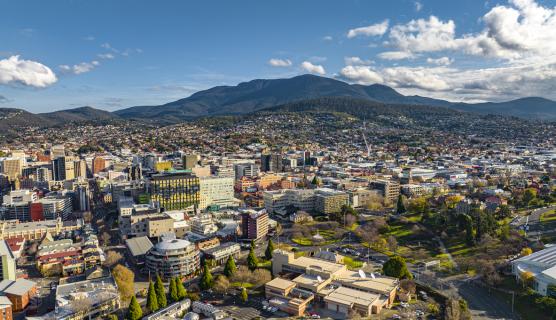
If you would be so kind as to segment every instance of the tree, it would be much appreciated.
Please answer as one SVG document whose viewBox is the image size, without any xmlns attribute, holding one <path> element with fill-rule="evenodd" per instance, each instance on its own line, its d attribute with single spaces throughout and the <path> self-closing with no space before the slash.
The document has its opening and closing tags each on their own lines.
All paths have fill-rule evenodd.
<svg viewBox="0 0 556 320">
<path fill-rule="evenodd" d="M 222 275 L 219 275 L 214 282 L 214 287 L 213 287 L 216 292 L 224 294 L 228 292 L 227 291 L 230 285 L 228 278 Z"/>
<path fill-rule="evenodd" d="M 400 256 L 394 256 L 387 261 L 383 266 L 383 270 L 384 274 L 388 276 L 393 277 L 400 279 L 412 279 L 412 276 L 408 269 L 404 258 Z"/>
<path fill-rule="evenodd" d="M 122 301 L 128 301 L 134 294 L 134 273 L 129 269 L 119 264 L 112 270 L 112 274 L 119 290 Z"/>
<path fill-rule="evenodd" d="M 407 292 L 411 294 L 415 294 L 416 290 L 416 285 L 414 281 L 410 279 L 404 279 L 400 281 L 400 288 Z"/>
<path fill-rule="evenodd" d="M 400 194 L 397 201 L 396 212 L 398 214 L 402 214 L 406 212 L 406 209 L 403 200 L 403 196 Z"/>
<path fill-rule="evenodd" d="M 533 253 L 532 249 L 528 247 L 526 247 L 521 250 L 521 256 L 527 256 Z"/>
<path fill-rule="evenodd" d="M 123 258 L 122 254 L 119 253 L 119 252 L 112 250 L 111 250 L 107 252 L 105 261 L 104 262 L 104 266 L 111 269 L 113 267 L 119 263 Z"/>
<path fill-rule="evenodd" d="M 534 275 L 533 273 L 529 271 L 524 271 L 526 272 L 521 273 L 520 277 L 522 281 L 524 287 L 529 285 L 532 281 L 534 279 Z"/>
<path fill-rule="evenodd" d="M 249 254 L 247 258 L 247 263 L 250 270 L 255 270 L 258 266 L 258 260 L 256 255 L 255 254 L 254 247 L 252 244 Z"/>
<path fill-rule="evenodd" d="M 175 278 L 173 278 L 170 280 L 169 289 L 169 295 L 172 302 L 176 302 L 180 300 L 178 296 L 176 281 L 179 281 Z"/>
<path fill-rule="evenodd" d="M 107 232 L 106 231 L 101 234 L 100 238 L 103 245 L 106 246 L 110 245 L 111 235 Z"/>
<path fill-rule="evenodd" d="M 200 288 L 203 290 L 207 290 L 211 288 L 213 288 L 212 287 L 214 283 L 213 277 L 210 271 L 209 266 L 205 263 L 202 277 L 200 281 Z"/>
<path fill-rule="evenodd" d="M 165 308 L 167 305 L 167 301 L 165 289 L 164 285 L 160 276 L 161 275 L 157 275 L 156 281 L 155 284 L 155 290 L 157 298 L 158 306 L 160 308 Z"/>
<path fill-rule="evenodd" d="M 526 206 L 528 206 L 532 200 L 536 198 L 537 194 L 537 190 L 533 188 L 528 188 L 524 191 L 523 196 L 523 204 Z"/>
<path fill-rule="evenodd" d="M 153 281 L 149 281 L 149 285 L 147 297 L 147 308 L 148 308 L 150 312 L 154 312 L 158 310 L 159 309 L 156 292 L 155 289 Z"/>
<path fill-rule="evenodd" d="M 248 301 L 248 295 L 247 291 L 245 287 L 243 287 L 242 290 L 241 295 L 241 299 L 244 303 Z"/>
<path fill-rule="evenodd" d="M 230 255 L 227 260 L 225 266 L 223 273 L 229 278 L 232 277 L 235 272 L 236 272 L 237 268 L 235 264 L 234 258 Z"/>
<path fill-rule="evenodd" d="M 139 320 L 141 319 L 143 315 L 141 307 L 138 302 L 135 296 L 136 295 L 133 295 L 130 302 L 126 318 L 129 320 Z"/>
<path fill-rule="evenodd" d="M 271 260 L 272 259 L 272 255 L 274 250 L 275 249 L 273 244 L 272 239 L 269 239 L 266 250 L 265 251 L 265 257 L 267 260 Z"/>
<path fill-rule="evenodd" d="M 398 244 L 397 240 L 394 236 L 390 235 L 387 239 L 388 248 L 393 252 L 396 253 L 396 252 L 398 248 Z"/>
<path fill-rule="evenodd" d="M 185 288 L 181 279 L 182 278 L 177 277 L 176 280 L 176 284 L 178 296 L 179 299 L 182 300 L 187 296 L 187 292 Z"/>
</svg>

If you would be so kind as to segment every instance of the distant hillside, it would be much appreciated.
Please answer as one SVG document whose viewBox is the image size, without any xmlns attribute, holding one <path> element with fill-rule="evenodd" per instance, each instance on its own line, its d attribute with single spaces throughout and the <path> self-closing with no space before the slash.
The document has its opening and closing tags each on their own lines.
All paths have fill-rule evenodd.
<svg viewBox="0 0 556 320">
<path fill-rule="evenodd" d="M 454 104 L 450 106 L 454 108 L 463 111 L 472 112 L 494 114 L 510 115 L 523 118 L 539 119 L 544 120 L 556 120 L 556 102 L 554 101 L 538 97 L 528 97 L 510 101 L 497 103 L 490 102 L 474 104 Z"/>
<path fill-rule="evenodd" d="M 151 121 L 156 120 L 166 123 L 174 123 L 203 116 L 234 114 L 244 114 L 274 106 L 292 102 L 310 99 L 328 97 L 346 97 L 390 104 L 431 106 L 436 107 L 448 107 L 459 110 L 483 113 L 492 113 L 536 119 L 556 120 L 556 102 L 540 98 L 528 98 L 502 103 L 465 104 L 418 96 L 405 96 L 388 86 L 376 84 L 367 86 L 361 85 L 353 85 L 333 79 L 311 75 L 301 75 L 294 78 L 265 80 L 259 79 L 241 83 L 236 86 L 220 86 L 198 92 L 186 98 L 158 106 L 140 106 L 119 110 L 114 113 L 123 118 L 139 119 Z"/>
<path fill-rule="evenodd" d="M 25 127 L 49 127 L 73 123 L 79 123 L 102 122 L 115 120 L 120 118 L 118 116 L 110 112 L 89 107 L 81 107 L 79 108 L 71 109 L 46 113 L 34 114 L 21 109 L 11 108 L 0 108 L 0 131 L 10 132 Z"/>
<path fill-rule="evenodd" d="M 119 118 L 116 114 L 103 110 L 96 109 L 88 106 L 72 109 L 64 110 L 47 113 L 38 114 L 38 116 L 49 119 L 56 123 L 75 122 L 98 121 L 113 120 Z"/>
</svg>

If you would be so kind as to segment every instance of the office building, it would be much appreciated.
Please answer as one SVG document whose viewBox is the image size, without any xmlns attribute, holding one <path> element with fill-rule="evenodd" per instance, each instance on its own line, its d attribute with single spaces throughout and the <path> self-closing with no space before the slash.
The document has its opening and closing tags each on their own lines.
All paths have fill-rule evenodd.
<svg viewBox="0 0 556 320">
<path fill-rule="evenodd" d="M 2 215 L 2 219 L 7 220 L 12 220 L 16 219 L 20 221 L 31 221 L 31 203 L 36 202 L 38 198 L 37 194 L 29 190 L 15 190 L 6 195 L 3 196 L 3 204 L 0 208 Z"/>
<path fill-rule="evenodd" d="M 92 173 L 95 174 L 96 174 L 106 169 L 106 159 L 105 161 L 104 157 L 98 156 L 96 157 L 94 157 L 92 163 Z"/>
<path fill-rule="evenodd" d="M 399 182 L 391 180 L 377 180 L 369 182 L 372 189 L 379 190 L 386 201 L 393 203 L 398 199 L 400 192 L 400 186 Z"/>
<path fill-rule="evenodd" d="M 267 172 L 271 170 L 271 163 L 270 165 L 271 155 L 269 154 L 262 154 L 261 157 L 261 165 L 260 167 L 262 172 Z"/>
<path fill-rule="evenodd" d="M 199 155 L 193 154 L 189 155 L 185 155 L 183 158 L 183 168 L 186 169 L 191 169 L 197 165 L 199 161 Z"/>
<path fill-rule="evenodd" d="M 167 280 L 177 276 L 182 277 L 191 277 L 200 267 L 200 254 L 194 244 L 186 240 L 178 239 L 172 234 L 168 234 L 163 236 L 160 242 L 153 246 L 146 256 L 146 266 L 151 275 L 159 274 L 163 278 Z"/>
<path fill-rule="evenodd" d="M 0 240 L 0 266 L 1 272 L 0 277 L 0 281 L 5 280 L 11 280 L 16 281 L 16 259 L 10 248 L 8 244 L 5 240 Z"/>
<path fill-rule="evenodd" d="M 198 234 L 203 236 L 208 235 L 215 233 L 218 229 L 213 220 L 212 215 L 208 213 L 204 213 L 196 216 L 190 219 L 191 225 L 191 232 Z"/>
<path fill-rule="evenodd" d="M 75 159 L 74 162 L 73 167 L 74 165 L 74 177 L 77 178 L 86 178 L 87 176 L 87 170 L 86 161 L 82 159 Z"/>
<path fill-rule="evenodd" d="M 265 209 L 258 211 L 247 209 L 241 213 L 241 224 L 242 234 L 243 238 L 257 241 L 263 238 L 268 234 L 269 226 L 269 219 L 268 214 Z"/>
<path fill-rule="evenodd" d="M 25 164 L 25 159 L 23 158 L 7 158 L 2 161 L 2 173 L 6 174 L 12 182 L 13 181 L 17 179 L 17 178 L 21 176 L 23 168 Z"/>
<path fill-rule="evenodd" d="M 54 220 L 60 218 L 64 221 L 68 220 L 72 217 L 73 209 L 71 198 L 67 196 L 60 194 L 50 194 L 45 197 L 36 201 L 41 204 L 43 211 L 43 215 L 42 215 L 44 219 Z"/>
<path fill-rule="evenodd" d="M 349 205 L 349 195 L 344 192 L 326 188 L 320 188 L 316 189 L 315 198 L 315 211 L 320 213 L 327 214 L 340 212 L 343 206 Z"/>
<path fill-rule="evenodd" d="M 188 172 L 182 171 L 173 171 L 164 173 L 152 175 L 150 180 L 147 185 L 147 190 L 151 201 L 165 210 L 172 210 L 185 209 L 191 206 L 198 207 L 200 198 L 200 187 L 199 178 Z"/>
<path fill-rule="evenodd" d="M 199 178 L 200 190 L 199 208 L 203 210 L 213 206 L 217 209 L 235 206 L 237 201 L 234 197 L 234 178 L 229 177 L 208 176 L 210 177 L 203 177 Z"/>
<path fill-rule="evenodd" d="M 234 165 L 235 177 L 236 180 L 240 179 L 243 177 L 248 177 L 250 178 L 257 177 L 259 173 L 259 168 L 256 164 L 252 163 L 239 163 L 241 164 L 236 164 Z"/>
</svg>

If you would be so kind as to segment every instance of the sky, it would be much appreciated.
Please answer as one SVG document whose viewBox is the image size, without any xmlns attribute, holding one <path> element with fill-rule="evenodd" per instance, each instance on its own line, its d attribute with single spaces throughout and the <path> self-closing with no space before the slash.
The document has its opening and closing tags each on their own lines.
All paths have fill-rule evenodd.
<svg viewBox="0 0 556 320">
<path fill-rule="evenodd" d="M 384 1 L 344 0 L 192 1 L 171 0 L 163 1 L 100 0 L 92 1 L 67 0 L 47 1 L 5 0 L 0 3 L 0 107 L 22 108 L 32 112 L 44 112 L 86 106 L 91 106 L 110 111 L 138 105 L 158 105 L 186 97 L 197 91 L 220 85 L 232 85 L 258 78 L 281 78 L 310 73 L 353 83 L 366 84 L 381 83 L 392 87 L 404 94 L 413 94 L 464 102 L 501 101 L 527 96 L 539 96 L 556 100 L 556 0 L 502 0 L 496 1 L 394 0 Z"/>
</svg>

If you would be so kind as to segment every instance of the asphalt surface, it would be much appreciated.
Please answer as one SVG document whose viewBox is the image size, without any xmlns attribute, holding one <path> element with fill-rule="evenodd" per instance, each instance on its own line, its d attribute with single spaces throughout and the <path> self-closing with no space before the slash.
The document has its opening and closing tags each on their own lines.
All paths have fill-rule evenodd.
<svg viewBox="0 0 556 320">
<path fill-rule="evenodd" d="M 481 286 L 475 285 L 470 281 L 461 281 L 456 284 L 457 291 L 468 303 L 468 305 L 474 319 L 519 319 L 511 311 L 511 305 L 492 293 L 487 289 Z"/>
</svg>

